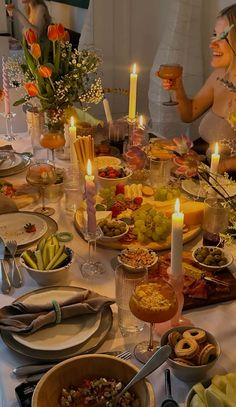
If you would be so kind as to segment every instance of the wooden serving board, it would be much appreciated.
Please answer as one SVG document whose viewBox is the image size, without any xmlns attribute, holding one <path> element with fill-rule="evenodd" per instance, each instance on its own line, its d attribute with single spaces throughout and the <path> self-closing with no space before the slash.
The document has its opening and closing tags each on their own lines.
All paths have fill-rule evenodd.
<svg viewBox="0 0 236 407">
<path fill-rule="evenodd" d="M 216 291 L 211 294 L 208 299 L 202 299 L 192 298 L 188 296 L 184 296 L 184 310 L 188 310 L 196 308 L 198 308 L 215 304 L 223 302 L 231 301 L 236 299 L 236 280 L 230 271 L 226 268 L 216 275 L 218 279 L 219 278 L 223 280 L 230 283 L 230 292 L 218 292 Z"/>
<path fill-rule="evenodd" d="M 100 246 L 105 248 L 121 250 L 125 248 L 137 248 L 139 247 L 151 249 L 157 251 L 165 250 L 170 249 L 171 245 L 171 236 L 169 236 L 165 242 L 161 243 L 154 242 L 149 242 L 148 244 L 144 244 L 137 241 L 131 242 L 132 243 L 123 242 L 119 240 L 112 242 L 106 242 L 102 240 L 98 240 L 97 243 Z M 183 243 L 186 243 L 194 239 L 201 231 L 201 226 L 195 226 L 188 229 L 183 235 Z M 79 209 L 76 212 L 74 220 L 75 226 L 80 234 L 83 222 L 83 211 Z"/>
</svg>

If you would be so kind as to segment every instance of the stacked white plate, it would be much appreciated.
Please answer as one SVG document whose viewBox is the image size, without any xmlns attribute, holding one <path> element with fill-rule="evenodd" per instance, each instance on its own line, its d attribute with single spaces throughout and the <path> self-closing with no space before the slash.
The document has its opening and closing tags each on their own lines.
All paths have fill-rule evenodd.
<svg viewBox="0 0 236 407">
<path fill-rule="evenodd" d="M 101 345 L 111 328 L 112 324 L 112 313 L 109 306 L 101 312 L 93 314 L 88 314 L 76 317 L 63 321 L 59 324 L 51 325 L 47 326 L 32 334 L 26 335 L 13 334 L 2 331 L 2 339 L 8 347 L 21 354 L 40 360 L 62 360 L 66 358 L 75 356 L 79 354 L 91 352 Z M 64 286 L 58 287 L 48 287 L 30 292 L 22 296 L 15 301 L 25 303 L 33 303 L 39 305 L 44 304 L 53 300 L 65 300 L 84 289 L 77 287 Z"/>
<path fill-rule="evenodd" d="M 0 177 L 5 177 L 19 173 L 25 170 L 25 169 L 30 163 L 30 159 L 28 154 L 11 153 L 9 150 L 9 155 L 7 159 L 0 163 Z"/>
</svg>

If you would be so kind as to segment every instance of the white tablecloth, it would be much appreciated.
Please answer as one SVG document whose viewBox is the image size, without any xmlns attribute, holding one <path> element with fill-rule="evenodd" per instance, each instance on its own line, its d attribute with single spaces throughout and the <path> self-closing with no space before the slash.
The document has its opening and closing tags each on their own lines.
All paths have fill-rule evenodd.
<svg viewBox="0 0 236 407">
<path fill-rule="evenodd" d="M 222 374 L 231 371 L 235 371 L 236 353 L 235 341 L 236 331 L 236 303 L 233 301 L 225 303 L 219 304 L 194 310 L 190 312 L 186 313 L 195 326 L 199 326 L 215 335 L 221 346 L 222 354 L 219 360 L 213 369 L 209 372 L 209 376 L 217 373 Z M 97 252 L 100 259 L 104 264 L 106 272 L 99 280 L 87 281 L 82 278 L 79 267 L 82 258 L 86 257 L 87 249 L 87 245 L 78 234 L 73 224 L 73 220 L 72 216 L 66 214 L 63 208 L 64 203 L 62 198 L 61 203 L 55 205 L 56 212 L 53 217 L 58 223 L 59 231 L 72 231 L 74 238 L 68 245 L 75 251 L 75 261 L 72 267 L 68 280 L 64 284 L 73 285 L 90 289 L 111 297 L 115 296 L 114 271 L 112 267 L 118 251 L 97 248 Z M 16 400 L 14 391 L 15 387 L 24 380 L 15 378 L 11 370 L 17 366 L 34 362 L 29 358 L 16 353 L 11 350 L 0 339 L 0 407 L 17 407 L 18 403 Z M 113 326 L 105 342 L 98 351 L 122 350 L 124 348 L 132 350 L 135 344 L 143 339 L 148 337 L 148 326 L 141 334 L 133 335 L 123 338 L 120 333 L 117 324 L 116 304 L 112 308 L 114 312 L 114 321 Z M 0 307 L 9 304 L 21 295 L 32 290 L 39 288 L 33 280 L 24 271 L 24 286 L 18 289 L 12 289 L 10 295 L 6 295 L 0 294 Z M 155 389 L 158 407 L 164 396 L 164 369 L 168 366 L 164 365 L 148 377 Z M 183 382 L 172 376 L 172 384 L 173 396 L 180 404 L 180 406 L 184 406 L 184 400 L 191 385 Z M 12 143 L 14 148 L 20 152 L 31 150 L 30 142 L 28 136 L 22 134 L 19 139 Z M 25 172 L 8 178 L 10 181 L 19 180 L 25 181 Z M 185 245 L 184 249 L 190 249 L 199 243 L 200 236 L 192 242 Z M 59 161 L 59 165 L 66 166 L 66 161 Z M 33 205 L 29 208 L 23 208 L 26 210 L 33 210 Z M 132 360 L 135 364 L 140 365 L 133 358 Z M 234 272 L 235 265 L 234 263 L 231 268 Z M 236 253 L 235 246 L 231 250 Z"/>
</svg>

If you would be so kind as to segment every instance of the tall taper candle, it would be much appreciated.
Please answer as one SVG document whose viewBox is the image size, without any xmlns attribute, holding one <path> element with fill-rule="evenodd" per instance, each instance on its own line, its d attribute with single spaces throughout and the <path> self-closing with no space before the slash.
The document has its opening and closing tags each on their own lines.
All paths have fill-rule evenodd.
<svg viewBox="0 0 236 407">
<path fill-rule="evenodd" d="M 180 210 L 180 202 L 178 197 L 176 200 L 175 207 L 175 211 L 172 215 L 172 221 L 171 244 L 171 275 L 172 273 L 174 279 L 178 279 L 181 277 L 182 273 L 182 262 L 183 240 L 183 229 L 184 215 Z"/>
<path fill-rule="evenodd" d="M 86 195 L 87 213 L 87 218 L 88 226 L 87 224 L 88 231 L 89 233 L 94 234 L 96 233 L 96 214 L 95 201 L 96 189 L 94 181 L 94 177 L 92 174 L 92 167 L 90 159 L 88 159 L 87 166 L 87 175 L 85 175 L 85 191 Z"/>
<path fill-rule="evenodd" d="M 113 123 L 113 121 L 110 108 L 109 102 L 105 97 L 103 100 L 103 104 L 106 118 L 108 124 L 109 123 Z"/>
<path fill-rule="evenodd" d="M 75 167 L 78 167 L 78 162 L 77 155 L 75 150 L 74 143 L 76 140 L 76 127 L 74 124 L 74 117 L 72 116 L 70 120 L 69 134 L 70 146 L 70 160 L 71 164 Z"/>
<path fill-rule="evenodd" d="M 5 111 L 5 115 L 9 115 L 11 111 L 10 108 L 9 88 L 9 83 L 7 71 L 6 66 L 6 57 L 3 56 L 2 59 L 2 71 L 3 81 L 4 99 Z"/>
<path fill-rule="evenodd" d="M 134 121 L 136 117 L 136 105 L 137 87 L 137 81 L 136 64 L 134 64 L 133 67 L 133 71 L 130 75 L 130 81 L 129 100 L 129 110 L 128 117 L 130 121 Z"/>
<path fill-rule="evenodd" d="M 211 156 L 211 162 L 210 171 L 212 174 L 216 174 L 218 173 L 218 169 L 220 158 L 220 154 L 218 152 L 218 143 L 216 143 L 215 146 L 215 150 L 213 154 Z"/>
</svg>

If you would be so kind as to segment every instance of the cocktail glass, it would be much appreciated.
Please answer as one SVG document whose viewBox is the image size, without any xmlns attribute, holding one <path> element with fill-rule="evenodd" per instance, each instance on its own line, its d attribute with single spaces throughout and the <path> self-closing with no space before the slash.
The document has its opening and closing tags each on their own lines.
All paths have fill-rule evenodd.
<svg viewBox="0 0 236 407">
<path fill-rule="evenodd" d="M 49 216 L 52 215 L 55 211 L 53 208 L 45 206 L 45 188 L 49 185 L 55 183 L 56 179 L 56 174 L 54 166 L 50 164 L 46 163 L 42 162 L 44 163 L 37 163 L 30 165 L 27 172 L 26 177 L 27 182 L 32 185 L 39 187 L 42 199 L 42 206 L 41 208 L 37 208 L 33 211 Z"/>
<path fill-rule="evenodd" d="M 137 284 L 130 299 L 129 305 L 132 313 L 138 318 L 146 322 L 150 323 L 150 334 L 149 341 L 144 341 L 135 345 L 134 354 L 136 359 L 143 363 L 146 363 L 159 346 L 159 342 L 153 340 L 153 336 L 154 324 L 164 323 L 174 317 L 178 309 L 178 302 L 173 287 L 162 279 L 149 279 L 151 280 L 141 282 Z"/>
<path fill-rule="evenodd" d="M 41 133 L 40 139 L 40 143 L 42 147 L 50 149 L 52 154 L 52 162 L 55 167 L 55 149 L 58 149 L 64 146 L 65 144 L 65 140 L 64 135 L 62 132 L 58 131 L 51 132 L 49 131 L 42 134 Z"/>
<path fill-rule="evenodd" d="M 156 73 L 156 75 L 162 79 L 175 80 L 181 76 L 182 72 L 183 69 L 181 65 L 177 64 L 162 64 L 159 69 Z M 171 89 L 169 92 L 169 101 L 165 102 L 163 102 L 163 105 L 170 106 L 179 104 L 177 103 L 179 102 L 173 100 L 171 96 Z"/>
</svg>

